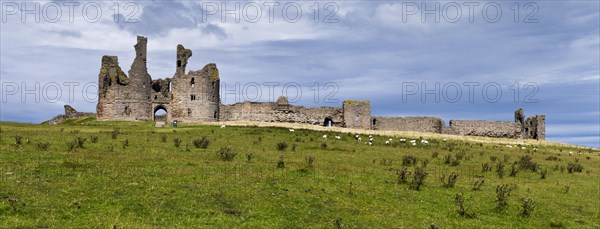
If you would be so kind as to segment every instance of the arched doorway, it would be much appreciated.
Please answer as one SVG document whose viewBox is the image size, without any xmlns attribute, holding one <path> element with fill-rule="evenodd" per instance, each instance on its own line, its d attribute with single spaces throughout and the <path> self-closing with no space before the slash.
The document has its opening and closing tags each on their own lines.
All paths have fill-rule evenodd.
<svg viewBox="0 0 600 229">
<path fill-rule="evenodd" d="M 155 122 L 157 127 L 162 127 L 166 125 L 167 121 L 167 117 L 168 115 L 167 110 L 163 105 L 159 105 L 154 108 L 153 118 Z"/>
<path fill-rule="evenodd" d="M 324 124 L 323 125 L 327 127 L 332 127 L 333 125 L 333 121 L 331 117 L 326 117 L 324 121 Z"/>
</svg>

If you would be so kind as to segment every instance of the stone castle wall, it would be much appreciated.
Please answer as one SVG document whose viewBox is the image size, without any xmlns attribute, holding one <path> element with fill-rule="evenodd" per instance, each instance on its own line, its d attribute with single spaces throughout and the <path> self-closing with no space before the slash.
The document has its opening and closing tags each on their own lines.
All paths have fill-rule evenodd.
<svg viewBox="0 0 600 229">
<path fill-rule="evenodd" d="M 145 120 L 153 120 L 157 110 L 164 109 L 166 113 L 166 121 L 196 122 L 239 121 L 283 122 L 365 129 L 422 132 L 491 137 L 545 139 L 545 115 L 538 115 L 526 118 L 522 109 L 515 110 L 513 122 L 466 120 L 451 120 L 449 126 L 445 126 L 441 118 L 433 117 L 397 117 L 371 116 L 371 106 L 369 100 L 345 100 L 341 107 L 326 107 L 312 108 L 290 105 L 286 97 L 280 97 L 277 102 L 246 102 L 227 105 L 220 104 L 220 79 L 219 72 L 215 64 L 207 64 L 202 70 L 186 72 L 186 66 L 193 52 L 182 45 L 177 45 L 174 77 L 152 80 L 146 65 L 147 41 L 145 37 L 138 36 L 135 48 L 136 56 L 127 75 L 120 67 L 116 56 L 103 56 L 98 77 L 99 86 L 98 90 L 97 119 L 101 121 L 106 120 L 124 120 L 128 121 Z"/>
<path fill-rule="evenodd" d="M 404 131 L 419 132 L 438 133 L 442 132 L 443 123 L 442 119 L 435 117 L 393 117 L 377 116 L 372 117 L 373 130 L 389 130 Z"/>
<path fill-rule="evenodd" d="M 220 115 L 219 120 L 224 121 L 248 121 L 271 122 L 277 122 L 298 123 L 318 125 L 326 125 L 327 121 L 331 120 L 332 126 L 343 126 L 343 113 L 341 108 L 328 107 L 308 108 L 300 106 L 289 105 L 286 98 L 280 98 L 278 102 L 246 102 L 220 106 Z M 281 100 L 286 100 L 286 102 L 281 102 Z"/>
<path fill-rule="evenodd" d="M 446 131 L 455 133 L 459 135 L 474 136 L 500 137 L 505 138 L 518 138 L 522 137 L 521 125 L 515 122 L 493 121 L 471 120 L 450 120 L 450 126 Z"/>
</svg>

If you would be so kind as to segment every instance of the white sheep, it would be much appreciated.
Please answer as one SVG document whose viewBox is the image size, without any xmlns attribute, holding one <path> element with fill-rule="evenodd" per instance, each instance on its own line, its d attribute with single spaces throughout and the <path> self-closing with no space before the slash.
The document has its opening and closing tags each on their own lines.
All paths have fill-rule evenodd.
<svg viewBox="0 0 600 229">
<path fill-rule="evenodd" d="M 294 132 L 296 130 L 292 129 L 289 129 L 290 132 Z"/>
<path fill-rule="evenodd" d="M 525 150 L 527 148 L 525 147 L 521 147 L 522 150 Z"/>
<path fill-rule="evenodd" d="M 323 139 L 327 139 L 327 135 L 323 135 L 322 137 Z"/>
<path fill-rule="evenodd" d="M 416 146 L 416 142 L 412 142 L 412 145 L 415 146 Z"/>
<path fill-rule="evenodd" d="M 567 152 L 569 153 L 569 156 L 573 155 L 573 152 L 571 151 Z"/>
<path fill-rule="evenodd" d="M 406 139 L 402 138 L 398 140 L 401 142 L 406 142 Z"/>
<path fill-rule="evenodd" d="M 226 126 L 224 123 L 223 126 L 222 124 L 220 128 L 225 128 Z"/>
<path fill-rule="evenodd" d="M 444 137 L 443 141 L 447 141 L 446 137 L 445 139 Z"/>
<path fill-rule="evenodd" d="M 416 142 L 416 140 L 412 140 L 409 142 L 415 144 Z"/>
<path fill-rule="evenodd" d="M 363 138 L 359 137 L 358 136 L 357 141 L 361 142 L 359 141 L 362 141 L 362 139 Z"/>
<path fill-rule="evenodd" d="M 428 141 L 423 139 L 422 141 L 421 139 L 421 143 L 424 144 L 428 144 L 429 142 Z"/>
<path fill-rule="evenodd" d="M 514 146 L 510 145 L 505 145 L 509 148 L 512 148 Z"/>
<path fill-rule="evenodd" d="M 369 146 L 370 145 L 374 144 L 372 142 L 368 142 Z"/>
<path fill-rule="evenodd" d="M 387 145 L 391 144 L 390 143 L 390 141 L 388 140 L 384 143 Z"/>
<path fill-rule="evenodd" d="M 342 138 L 339 136 L 335 136 L 336 139 L 340 140 Z"/>
</svg>

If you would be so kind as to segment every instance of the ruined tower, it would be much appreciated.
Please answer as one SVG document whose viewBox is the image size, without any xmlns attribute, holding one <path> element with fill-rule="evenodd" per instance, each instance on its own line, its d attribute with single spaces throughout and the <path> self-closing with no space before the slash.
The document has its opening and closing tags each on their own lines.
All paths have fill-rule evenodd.
<svg viewBox="0 0 600 229">
<path fill-rule="evenodd" d="M 185 73 L 185 69 L 192 52 L 181 45 L 177 45 L 176 56 L 176 68 L 175 75 L 171 78 L 152 80 L 146 66 L 147 46 L 147 41 L 145 37 L 138 36 L 135 48 L 136 56 L 127 77 L 120 67 L 116 56 L 103 56 L 99 77 L 99 87 L 97 111 L 98 120 L 124 120 L 128 121 L 143 120 L 154 120 L 154 114 L 157 110 L 164 109 L 167 113 L 167 121 L 177 120 L 187 122 L 218 121 L 220 100 L 219 93 L 219 74 L 215 64 L 208 64 L 202 70 Z"/>
<path fill-rule="evenodd" d="M 370 101 L 366 100 L 362 101 L 356 100 L 345 100 L 343 103 L 343 114 L 345 125 L 346 127 L 351 128 L 368 129 L 372 129 L 371 122 L 371 112 Z"/>
<path fill-rule="evenodd" d="M 147 39 L 138 35 L 135 47 L 136 56 L 129 72 L 129 76 L 125 75 L 120 67 L 116 56 L 103 56 L 101 66 L 100 73 L 98 77 L 99 87 L 98 85 L 99 93 L 97 108 L 97 114 L 98 120 L 126 120 L 130 121 L 141 120 L 151 120 L 152 116 L 151 114 L 150 91 L 151 78 L 147 71 L 146 60 Z"/>
</svg>

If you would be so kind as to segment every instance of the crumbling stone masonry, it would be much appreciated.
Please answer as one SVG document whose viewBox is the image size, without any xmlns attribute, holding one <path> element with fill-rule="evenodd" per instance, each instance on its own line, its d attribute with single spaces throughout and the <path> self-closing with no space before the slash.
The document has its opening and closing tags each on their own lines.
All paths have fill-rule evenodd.
<svg viewBox="0 0 600 229">
<path fill-rule="evenodd" d="M 514 121 L 451 120 L 446 127 L 442 119 L 435 117 L 395 117 L 371 116 L 371 106 L 369 100 L 349 100 L 343 101 L 342 107 L 326 107 L 310 108 L 291 105 L 286 97 L 281 97 L 275 102 L 247 102 L 225 105 L 220 103 L 220 78 L 218 69 L 214 63 L 205 65 L 203 69 L 186 73 L 186 66 L 193 53 L 180 44 L 176 47 L 175 72 L 173 78 L 168 78 L 152 80 L 146 66 L 147 41 L 145 37 L 138 36 L 135 48 L 136 56 L 127 76 L 121 69 L 116 56 L 103 56 L 98 79 L 99 85 L 97 111 L 97 120 L 154 120 L 156 111 L 161 109 L 166 111 L 166 121 L 192 122 L 245 121 L 303 123 L 307 124 L 364 129 L 422 132 L 477 136 L 545 139 L 545 115 L 537 115 L 526 118 L 523 109 L 519 108 L 514 114 Z M 75 113 L 66 107 L 66 117 Z"/>
<path fill-rule="evenodd" d="M 124 120 L 128 121 L 143 120 L 153 120 L 155 111 L 162 109 L 167 112 L 167 120 L 176 120 L 187 122 L 218 121 L 220 99 L 219 94 L 219 86 L 220 82 L 218 70 L 215 64 L 208 64 L 202 70 L 185 73 L 187 62 L 192 55 L 191 50 L 184 48 L 182 44 L 177 46 L 176 61 L 176 72 L 172 78 L 152 80 L 146 66 L 147 41 L 145 37 L 138 36 L 135 47 L 136 55 L 128 76 L 120 69 L 117 56 L 103 56 L 99 77 L 99 94 L 97 108 L 97 120 Z"/>
</svg>

